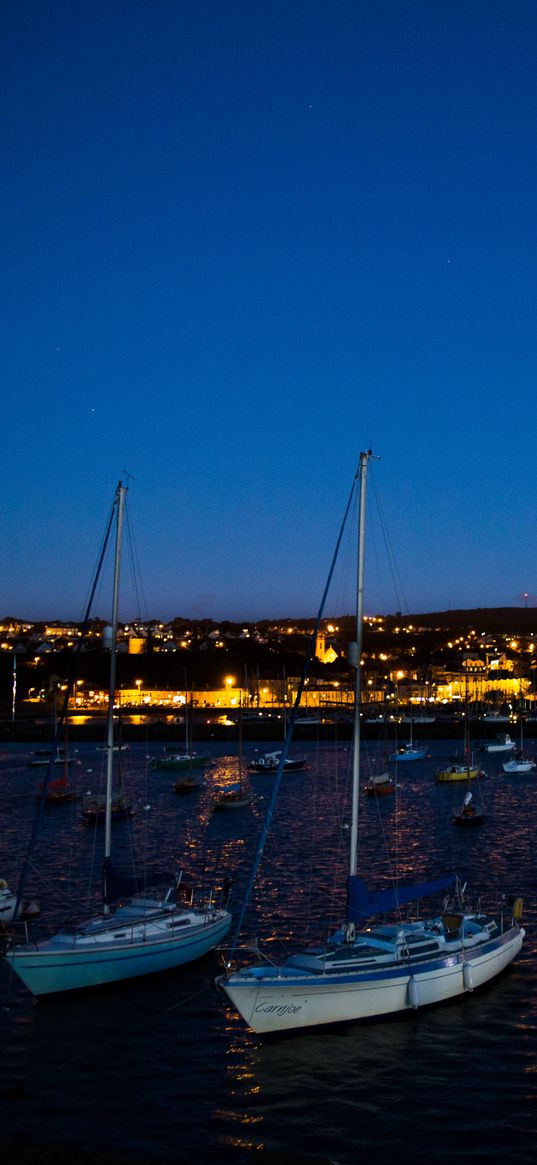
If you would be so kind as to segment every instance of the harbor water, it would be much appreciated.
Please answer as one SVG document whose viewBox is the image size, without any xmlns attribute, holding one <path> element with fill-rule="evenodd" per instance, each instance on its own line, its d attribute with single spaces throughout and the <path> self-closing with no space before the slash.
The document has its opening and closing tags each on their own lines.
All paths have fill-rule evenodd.
<svg viewBox="0 0 537 1165">
<path fill-rule="evenodd" d="M 447 1005 L 386 1020 L 261 1039 L 250 1033 L 214 981 L 222 968 L 217 953 L 176 971 L 91 992 L 37 1002 L 1 962 L 1 1073 L 0 1144 L 6 1162 L 79 1160 L 97 1163 L 229 1165 L 357 1165 L 372 1165 L 392 1156 L 399 1164 L 533 1161 L 537 1150 L 537 1036 L 536 861 L 537 775 L 506 777 L 501 769 L 502 756 L 478 756 L 487 775 L 471 784 L 475 800 L 483 802 L 487 818 L 477 829 L 456 829 L 451 818 L 466 792 L 465 785 L 435 782 L 435 769 L 455 756 L 456 741 L 430 741 L 426 760 L 389 766 L 396 775 L 396 794 L 375 798 L 361 793 L 359 869 L 370 886 L 382 886 L 396 868 L 403 882 L 456 871 L 468 884 L 469 897 L 480 896 L 483 908 L 493 907 L 501 894 L 523 897 L 526 939 L 522 952 L 505 974 L 482 990 Z M 260 936 L 270 957 L 325 934 L 341 920 L 344 904 L 349 817 L 349 744 L 323 740 L 294 747 L 306 756 L 307 768 L 284 775 L 259 877 L 245 920 L 245 940 Z M 247 773 L 254 796 L 248 807 L 220 814 L 212 811 L 211 789 L 237 775 L 237 749 L 214 742 L 210 747 L 213 762 L 199 791 L 178 796 L 173 790 L 174 774 L 148 765 L 156 745 L 131 744 L 123 759 L 127 788 L 136 808 L 131 820 L 113 825 L 114 862 L 125 867 L 134 862 L 184 869 L 189 881 L 232 882 L 231 905 L 236 920 L 274 778 L 273 774 Z M 81 799 L 44 809 L 25 894 L 39 898 L 42 913 L 36 927 L 47 933 L 71 918 L 82 920 L 98 908 L 102 830 L 82 821 Z M 30 745 L 12 744 L 0 753 L 1 874 L 14 890 L 30 837 L 41 770 L 30 767 Z M 79 744 L 71 778 L 81 793 L 101 787 L 103 757 L 91 743 Z M 364 751 L 364 770 L 383 768 L 382 742 L 371 742 Z M 255 743 L 245 745 L 245 760 L 254 755 Z"/>
</svg>

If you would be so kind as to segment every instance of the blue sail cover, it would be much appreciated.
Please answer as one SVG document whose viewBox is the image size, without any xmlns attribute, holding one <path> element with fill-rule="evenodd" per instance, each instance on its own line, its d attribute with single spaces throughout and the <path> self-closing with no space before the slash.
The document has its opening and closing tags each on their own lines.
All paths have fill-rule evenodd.
<svg viewBox="0 0 537 1165">
<path fill-rule="evenodd" d="M 378 914 L 393 911 L 406 904 L 436 893 L 453 888 L 457 880 L 456 875 L 450 875 L 433 881 L 407 886 L 394 886 L 388 890 L 371 892 L 362 880 L 355 875 L 348 878 L 348 907 L 347 916 L 349 922 L 361 923 L 366 919 Z"/>
</svg>

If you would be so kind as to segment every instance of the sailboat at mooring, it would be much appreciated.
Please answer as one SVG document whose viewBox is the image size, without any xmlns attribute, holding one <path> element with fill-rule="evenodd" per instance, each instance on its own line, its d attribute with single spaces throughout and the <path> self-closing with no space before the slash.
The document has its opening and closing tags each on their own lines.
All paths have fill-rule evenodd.
<svg viewBox="0 0 537 1165">
<path fill-rule="evenodd" d="M 523 703 L 521 699 L 519 715 L 520 721 L 520 743 L 518 752 L 507 761 L 503 762 L 502 767 L 504 773 L 508 775 L 513 775 L 528 774 L 537 768 L 537 763 L 525 754 L 524 745 L 524 726 Z"/>
<path fill-rule="evenodd" d="M 355 669 L 355 713 L 354 717 L 352 814 L 346 919 L 324 946 L 298 951 L 277 965 L 272 960 L 236 966 L 238 940 L 270 822 L 304 680 L 300 684 L 265 823 L 235 935 L 235 941 L 226 959 L 225 971 L 216 981 L 249 1026 L 257 1033 L 263 1034 L 356 1020 L 401 1012 L 462 996 L 494 978 L 510 964 L 522 947 L 525 933 L 520 923 L 522 899 L 514 899 L 510 917 L 488 915 L 465 906 L 464 887 L 453 874 L 415 886 L 392 885 L 389 889 L 371 893 L 357 872 L 360 771 L 360 664 L 362 643 L 366 480 L 371 452 L 361 453 L 357 479 L 360 484 L 356 629 L 356 639 L 349 657 Z M 435 916 L 404 921 L 401 907 L 438 892 L 444 894 L 443 907 Z M 313 636 L 319 625 L 342 534 L 339 539 Z M 388 920 L 375 925 L 371 920 L 380 913 Z M 343 526 L 352 503 L 349 499 Z"/>
<path fill-rule="evenodd" d="M 39 941 L 11 942 L 5 956 L 12 969 L 35 996 L 43 996 L 103 985 L 174 968 L 199 958 L 223 941 L 231 925 L 231 916 L 225 906 L 216 904 L 211 893 L 198 907 L 182 896 L 181 875 L 175 877 L 162 897 L 127 897 L 127 882 L 114 869 L 111 858 L 112 815 L 113 723 L 122 529 L 126 487 L 119 481 L 108 528 L 107 539 L 114 514 L 116 525 L 108 719 L 107 781 L 103 871 L 103 911 L 96 916 Z M 24 881 L 22 877 L 18 893 L 22 895 Z"/>
<path fill-rule="evenodd" d="M 244 808 L 252 802 L 252 791 L 245 785 L 244 774 L 243 747 L 242 736 L 242 705 L 239 714 L 239 747 L 237 779 L 231 782 L 223 783 L 217 786 L 212 795 L 212 805 L 214 810 L 221 811 Z"/>
</svg>

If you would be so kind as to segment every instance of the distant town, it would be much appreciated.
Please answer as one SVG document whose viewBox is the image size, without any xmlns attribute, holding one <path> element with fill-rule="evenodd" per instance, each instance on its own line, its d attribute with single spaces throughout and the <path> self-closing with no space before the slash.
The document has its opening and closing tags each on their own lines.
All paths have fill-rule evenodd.
<svg viewBox="0 0 537 1165">
<path fill-rule="evenodd" d="M 466 702 L 476 712 L 511 715 L 522 707 L 531 712 L 536 703 L 537 609 L 525 607 L 450 611 L 416 615 L 365 616 L 362 661 L 362 701 L 376 710 L 405 711 L 417 717 L 452 710 Z M 166 624 L 155 620 L 122 624 L 119 631 L 116 704 L 124 709 L 172 714 L 187 703 L 194 709 L 261 711 L 292 706 L 314 631 L 314 619 L 266 621 L 248 624 L 177 618 Z M 107 624 L 95 619 L 85 628 L 75 623 L 29 622 L 6 616 L 0 623 L 0 710 L 3 719 L 37 715 L 56 703 L 68 688 L 69 712 L 81 714 L 104 708 L 107 700 Z M 315 637 L 312 666 L 301 704 L 306 714 L 344 715 L 354 701 L 354 677 L 347 661 L 348 644 L 355 636 L 352 616 L 323 620 Z"/>
</svg>

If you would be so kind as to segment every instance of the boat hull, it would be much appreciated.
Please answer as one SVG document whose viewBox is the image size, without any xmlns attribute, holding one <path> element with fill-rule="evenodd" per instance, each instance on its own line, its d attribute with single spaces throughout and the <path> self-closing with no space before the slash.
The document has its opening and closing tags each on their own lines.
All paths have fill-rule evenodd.
<svg viewBox="0 0 537 1165">
<path fill-rule="evenodd" d="M 440 783 L 449 783 L 477 779 L 484 775 L 479 768 L 472 768 L 468 770 L 465 766 L 453 766 L 449 768 L 436 773 L 436 780 Z"/>
<path fill-rule="evenodd" d="M 385 781 L 385 782 L 368 785 L 366 785 L 364 790 L 367 796 L 381 796 L 394 794 L 396 786 L 393 781 Z"/>
<path fill-rule="evenodd" d="M 407 749 L 390 754 L 389 761 L 393 763 L 408 762 L 417 761 L 426 759 L 427 755 L 426 750 L 419 750 L 407 748 Z"/>
<path fill-rule="evenodd" d="M 61 934 L 35 946 L 16 947 L 6 953 L 5 958 L 31 993 L 38 997 L 91 988 L 172 969 L 201 958 L 221 942 L 228 933 L 231 923 L 231 914 L 221 909 L 210 916 L 200 913 L 200 923 L 189 928 L 189 932 L 147 939 L 138 927 L 136 936 L 115 943 L 112 950 L 109 943 L 103 943 L 102 936 L 85 931 Z M 116 930 L 126 929 L 119 921 Z"/>
<path fill-rule="evenodd" d="M 228 798 L 214 799 L 212 803 L 214 811 L 224 811 L 231 810 L 248 806 L 252 800 L 252 796 L 245 796 L 234 799 Z"/>
<path fill-rule="evenodd" d="M 159 770 L 189 770 L 193 768 L 200 768 L 208 766 L 211 758 L 207 755 L 199 755 L 183 756 L 171 754 L 168 756 L 161 756 L 155 760 L 154 767 Z"/>
<path fill-rule="evenodd" d="M 259 773 L 276 773 L 279 767 L 278 763 L 264 763 L 263 761 L 255 762 L 250 763 L 249 767 L 251 771 Z M 283 767 L 283 772 L 291 772 L 303 770 L 306 766 L 305 758 L 297 760 L 286 760 Z"/>
<path fill-rule="evenodd" d="M 301 975 L 281 967 L 281 974 L 267 974 L 265 968 L 259 978 L 246 976 L 244 972 L 219 979 L 219 984 L 249 1026 L 259 1035 L 282 1031 L 375 1018 L 444 1002 L 482 986 L 504 971 L 521 949 L 525 931 L 517 925 L 477 950 L 447 954 L 426 964 L 378 969 L 367 973 Z"/>
</svg>

